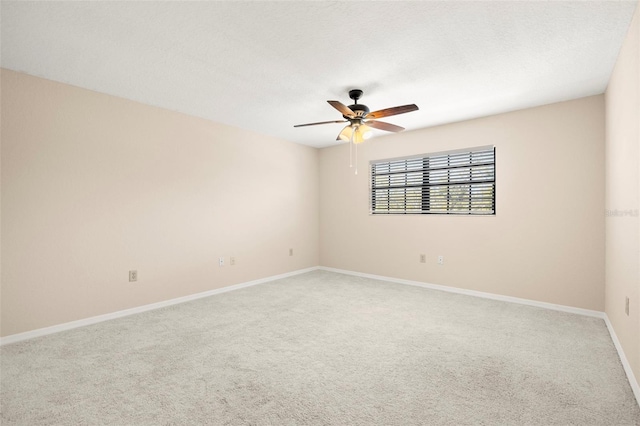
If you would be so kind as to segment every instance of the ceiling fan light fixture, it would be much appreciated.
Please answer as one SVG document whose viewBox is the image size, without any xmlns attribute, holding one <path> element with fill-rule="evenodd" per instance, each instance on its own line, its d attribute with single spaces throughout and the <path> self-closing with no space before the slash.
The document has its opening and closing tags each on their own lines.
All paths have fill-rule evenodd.
<svg viewBox="0 0 640 426">
<path fill-rule="evenodd" d="M 358 144 L 363 142 L 372 136 L 372 129 L 368 126 L 364 124 L 358 125 L 352 125 L 353 129 L 353 143 Z"/>
</svg>

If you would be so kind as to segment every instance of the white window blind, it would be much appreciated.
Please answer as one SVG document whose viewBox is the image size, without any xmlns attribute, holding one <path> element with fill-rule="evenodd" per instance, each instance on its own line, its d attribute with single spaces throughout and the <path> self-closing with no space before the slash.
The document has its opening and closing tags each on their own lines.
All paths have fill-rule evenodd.
<svg viewBox="0 0 640 426">
<path fill-rule="evenodd" d="M 371 163 L 371 214 L 458 214 L 495 215 L 495 147 L 483 147 L 444 153 L 427 154 L 419 157 L 377 161 Z"/>
</svg>

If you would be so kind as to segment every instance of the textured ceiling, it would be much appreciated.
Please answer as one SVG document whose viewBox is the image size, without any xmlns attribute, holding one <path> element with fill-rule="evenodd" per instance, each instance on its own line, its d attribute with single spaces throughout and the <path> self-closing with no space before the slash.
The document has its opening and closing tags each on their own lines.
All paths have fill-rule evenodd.
<svg viewBox="0 0 640 426">
<path fill-rule="evenodd" d="M 177 111 L 317 147 L 333 145 L 342 125 L 334 124 L 293 129 L 293 124 L 340 119 L 340 114 L 325 102 L 334 99 L 350 105 L 347 89 L 362 88 L 365 93 L 361 101 L 373 110 L 416 102 L 419 111 L 384 119 L 410 130 L 601 93 L 605 89 L 637 2 L 632 1 L 547 2 L 410 2 L 237 2 L 1 2 L 1 63 L 2 67 Z"/>
</svg>

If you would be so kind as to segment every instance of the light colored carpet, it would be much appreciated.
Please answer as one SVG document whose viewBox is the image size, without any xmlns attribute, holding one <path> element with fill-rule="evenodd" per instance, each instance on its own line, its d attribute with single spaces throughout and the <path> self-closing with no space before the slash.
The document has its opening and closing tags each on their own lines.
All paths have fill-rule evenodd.
<svg viewBox="0 0 640 426">
<path fill-rule="evenodd" d="M 640 425 L 640 413 L 603 320 L 321 271 L 313 272 L 167 308 L 1 347 L 1 417 L 3 425 L 99 425 L 183 425 L 188 424 L 241 425 Z"/>
</svg>

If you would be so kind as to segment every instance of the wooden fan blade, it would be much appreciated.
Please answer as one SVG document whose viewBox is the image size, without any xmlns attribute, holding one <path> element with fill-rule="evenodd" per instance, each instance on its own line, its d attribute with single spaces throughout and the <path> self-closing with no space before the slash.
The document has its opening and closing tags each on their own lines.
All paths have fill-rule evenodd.
<svg viewBox="0 0 640 426">
<path fill-rule="evenodd" d="M 399 106 L 380 110 L 376 111 L 370 113 L 365 116 L 366 119 L 376 119 L 396 115 L 410 112 L 420 109 L 414 104 L 408 104 L 410 105 Z"/>
<path fill-rule="evenodd" d="M 386 131 L 391 132 L 400 132 L 406 129 L 403 128 L 403 127 L 388 123 L 379 121 L 366 121 L 365 124 L 369 126 L 377 129 Z"/>
<path fill-rule="evenodd" d="M 340 112 L 345 116 L 352 118 L 353 118 L 357 115 L 350 108 L 338 101 L 331 100 L 327 101 L 327 102 Z"/>
<path fill-rule="evenodd" d="M 318 125 L 334 123 L 344 123 L 348 121 L 346 120 L 338 120 L 334 121 L 329 121 L 310 123 L 304 124 L 294 125 L 294 127 L 301 127 Z"/>
</svg>

